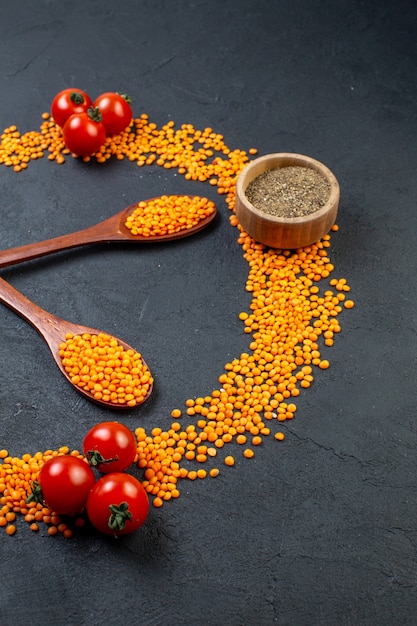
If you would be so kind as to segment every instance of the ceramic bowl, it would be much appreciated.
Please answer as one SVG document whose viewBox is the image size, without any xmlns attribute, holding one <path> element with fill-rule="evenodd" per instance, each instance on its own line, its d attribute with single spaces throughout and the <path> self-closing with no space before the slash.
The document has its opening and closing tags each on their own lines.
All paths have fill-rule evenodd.
<svg viewBox="0 0 417 626">
<path fill-rule="evenodd" d="M 294 249 L 307 246 L 320 240 L 331 228 L 335 222 L 338 209 L 340 194 L 339 184 L 333 173 L 322 163 L 308 156 L 292 153 L 276 153 L 262 156 L 250 162 L 239 174 L 236 187 L 236 216 L 243 229 L 256 241 L 270 247 L 284 249 Z M 290 166 L 298 166 L 314 169 L 326 179 L 330 186 L 330 192 L 326 204 L 316 211 L 307 215 L 299 217 L 277 217 L 257 208 L 250 203 L 245 193 L 248 186 L 252 181 L 265 171 L 279 167 L 287 167 Z"/>
</svg>

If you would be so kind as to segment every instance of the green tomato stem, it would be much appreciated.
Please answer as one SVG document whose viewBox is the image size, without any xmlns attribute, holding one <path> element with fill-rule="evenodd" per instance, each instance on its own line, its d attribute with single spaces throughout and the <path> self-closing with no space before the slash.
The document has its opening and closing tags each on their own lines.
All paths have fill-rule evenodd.
<svg viewBox="0 0 417 626">
<path fill-rule="evenodd" d="M 111 530 L 115 532 L 122 531 L 126 525 L 126 521 L 132 518 L 132 514 L 129 510 L 129 506 L 127 502 L 123 502 L 118 505 L 109 505 L 109 509 L 111 514 L 109 518 L 108 525 Z"/>
</svg>

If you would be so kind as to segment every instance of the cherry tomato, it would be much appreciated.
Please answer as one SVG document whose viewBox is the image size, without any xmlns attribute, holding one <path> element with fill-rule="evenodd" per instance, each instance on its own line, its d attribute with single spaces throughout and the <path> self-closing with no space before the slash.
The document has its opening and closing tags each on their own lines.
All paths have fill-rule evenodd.
<svg viewBox="0 0 417 626">
<path fill-rule="evenodd" d="M 74 515 L 80 512 L 84 509 L 88 495 L 96 480 L 94 473 L 90 466 L 81 458 L 68 455 L 61 455 L 48 460 L 42 467 L 39 473 L 39 482 L 43 499 L 47 506 L 55 513 L 65 515 Z"/>
<path fill-rule="evenodd" d="M 105 128 L 101 121 L 101 116 L 98 110 L 90 107 L 87 112 L 72 114 L 63 126 L 63 139 L 68 149 L 75 154 L 79 156 L 88 156 L 94 153 L 104 144 L 106 137 L 106 133 Z"/>
<path fill-rule="evenodd" d="M 132 431 L 126 426 L 117 422 L 107 421 L 94 425 L 86 435 L 83 442 L 83 448 L 84 454 L 91 466 L 96 467 L 100 472 L 104 473 L 117 472 L 125 470 L 134 462 L 136 455 L 136 439 Z"/>
<path fill-rule="evenodd" d="M 68 88 L 61 91 L 53 99 L 51 107 L 51 113 L 54 121 L 62 128 L 67 120 L 72 114 L 86 112 L 93 102 L 86 92 L 81 90 Z"/>
<path fill-rule="evenodd" d="M 94 102 L 94 107 L 98 107 L 102 115 L 102 120 L 108 135 L 120 134 L 123 131 L 130 125 L 132 118 L 132 110 L 130 106 L 131 99 L 128 96 L 119 94 L 114 92 L 108 92 L 100 95 Z"/>
<path fill-rule="evenodd" d="M 147 494 L 141 483 L 132 475 L 122 472 L 114 472 L 101 477 L 92 488 L 88 497 L 86 507 L 87 514 L 93 526 L 102 533 L 109 535 L 122 535 L 130 533 L 139 528 L 146 520 L 149 510 L 149 502 Z"/>
</svg>

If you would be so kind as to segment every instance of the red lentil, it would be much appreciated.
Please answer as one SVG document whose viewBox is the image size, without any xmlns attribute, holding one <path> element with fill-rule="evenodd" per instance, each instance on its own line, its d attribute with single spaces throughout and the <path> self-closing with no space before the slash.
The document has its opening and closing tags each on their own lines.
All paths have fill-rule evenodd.
<svg viewBox="0 0 417 626">
<path fill-rule="evenodd" d="M 10 536 L 15 534 L 17 529 L 15 525 L 14 524 L 10 524 L 6 526 L 6 534 L 10 535 Z"/>
</svg>

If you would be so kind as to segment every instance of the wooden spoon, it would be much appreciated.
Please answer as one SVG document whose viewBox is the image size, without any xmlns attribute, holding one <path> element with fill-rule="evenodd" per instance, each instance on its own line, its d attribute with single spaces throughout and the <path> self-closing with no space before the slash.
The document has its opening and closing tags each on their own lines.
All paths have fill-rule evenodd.
<svg viewBox="0 0 417 626">
<path fill-rule="evenodd" d="M 170 241 L 193 235 L 206 227 L 213 221 L 217 214 L 216 206 L 212 213 L 192 227 L 172 234 L 147 236 L 135 235 L 125 226 L 126 218 L 133 212 L 137 205 L 137 203 L 97 224 L 75 232 L 50 239 L 6 250 L 0 251 L 0 269 L 14 264 L 47 255 L 54 252 L 97 243 L 127 241 L 137 243 L 150 243 Z"/>
<path fill-rule="evenodd" d="M 61 359 L 59 355 L 59 346 L 65 339 L 65 333 L 72 333 L 76 335 L 87 333 L 94 335 L 102 334 L 103 331 L 69 322 L 53 315 L 43 309 L 31 301 L 13 287 L 0 276 L 0 301 L 32 325 L 40 334 L 46 342 L 58 367 L 69 382 L 83 395 L 92 401 L 110 408 L 118 409 L 123 408 L 131 408 L 124 404 L 116 404 L 112 402 L 108 402 L 94 398 L 92 394 L 82 388 L 78 387 L 71 379 L 64 367 Z M 126 350 L 130 349 L 136 351 L 130 345 L 119 339 L 115 338 L 120 345 Z M 136 404 L 137 407 L 148 399 L 152 391 L 152 384 L 150 386 L 146 396 L 142 401 Z M 146 365 L 145 361 L 142 359 L 143 363 Z"/>
</svg>

